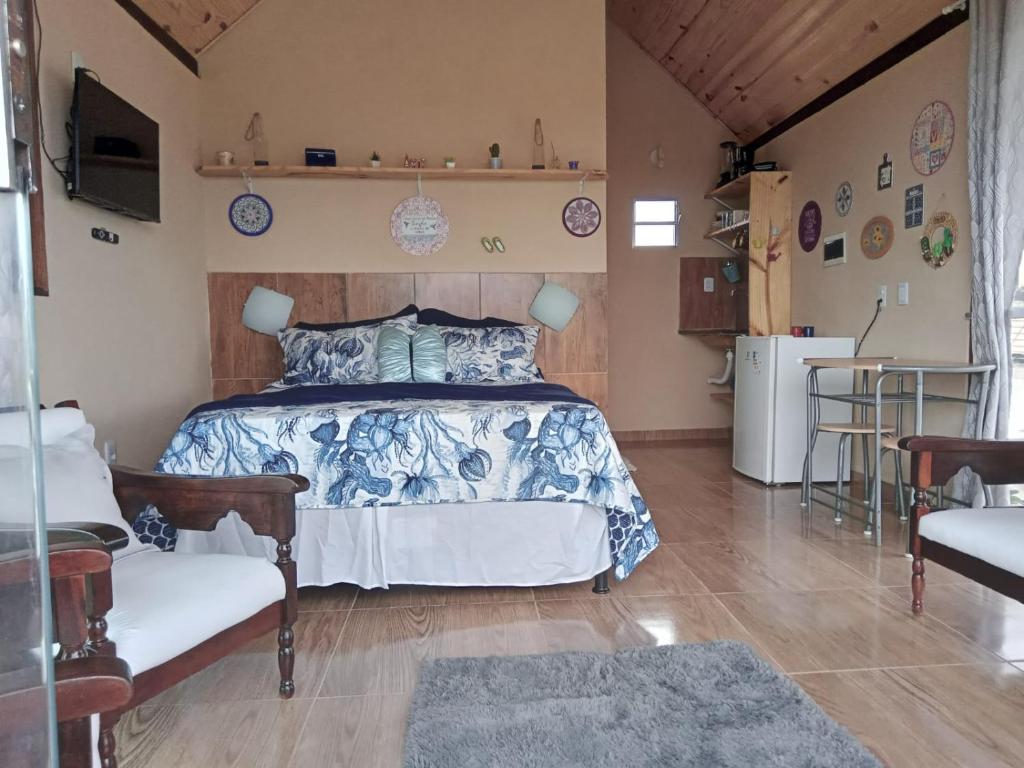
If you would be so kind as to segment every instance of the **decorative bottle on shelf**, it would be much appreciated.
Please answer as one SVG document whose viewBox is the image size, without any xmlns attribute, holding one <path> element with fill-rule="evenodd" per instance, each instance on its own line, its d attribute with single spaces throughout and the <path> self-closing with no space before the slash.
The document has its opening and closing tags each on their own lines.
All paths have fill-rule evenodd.
<svg viewBox="0 0 1024 768">
<path fill-rule="evenodd" d="M 263 127 L 262 118 L 259 112 L 253 114 L 245 134 L 245 139 L 250 145 L 252 156 L 252 164 L 255 166 L 269 166 L 268 144 Z"/>
<path fill-rule="evenodd" d="M 545 142 L 541 119 L 536 118 L 534 128 L 534 145 L 532 169 L 545 169 Z"/>
</svg>

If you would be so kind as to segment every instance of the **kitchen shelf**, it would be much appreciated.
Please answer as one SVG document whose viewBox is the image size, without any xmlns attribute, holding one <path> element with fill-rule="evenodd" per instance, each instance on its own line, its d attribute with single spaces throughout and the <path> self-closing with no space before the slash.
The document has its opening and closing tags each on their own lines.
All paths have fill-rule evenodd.
<svg viewBox="0 0 1024 768">
<path fill-rule="evenodd" d="M 713 240 L 722 236 L 734 233 L 740 230 L 749 228 L 749 219 L 744 221 L 725 227 L 708 232 L 704 236 L 705 239 Z"/>
<path fill-rule="evenodd" d="M 512 168 L 493 169 L 487 168 L 427 168 L 340 166 L 328 167 L 297 165 L 242 166 L 204 165 L 196 170 L 200 176 L 211 178 L 240 178 L 243 171 L 253 178 L 311 178 L 328 179 L 335 178 L 415 181 L 418 177 L 424 180 L 503 181 L 599 181 L 608 180 L 608 171 L 598 169 L 545 169 L 541 170 Z"/>
<path fill-rule="evenodd" d="M 701 331 L 696 331 L 678 330 L 679 335 L 694 337 L 713 349 L 722 350 L 735 349 L 736 345 L 736 338 L 742 335 L 746 335 L 746 331 L 738 331 L 734 330 L 720 331 L 707 330 Z"/>
<path fill-rule="evenodd" d="M 710 397 L 714 400 L 731 404 L 734 402 L 734 392 L 710 392 Z"/>
</svg>

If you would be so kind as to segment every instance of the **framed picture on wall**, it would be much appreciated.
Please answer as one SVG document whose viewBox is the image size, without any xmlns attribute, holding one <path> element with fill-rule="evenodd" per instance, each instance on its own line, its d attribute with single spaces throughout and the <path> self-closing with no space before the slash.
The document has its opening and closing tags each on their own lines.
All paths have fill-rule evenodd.
<svg viewBox="0 0 1024 768">
<path fill-rule="evenodd" d="M 846 232 L 827 236 L 823 238 L 823 266 L 828 267 L 846 263 L 847 259 L 846 254 Z"/>
</svg>

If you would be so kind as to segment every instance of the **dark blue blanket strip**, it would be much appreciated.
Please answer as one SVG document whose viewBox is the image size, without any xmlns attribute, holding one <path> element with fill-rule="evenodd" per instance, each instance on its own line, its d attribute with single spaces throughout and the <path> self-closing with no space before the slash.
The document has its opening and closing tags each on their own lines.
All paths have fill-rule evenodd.
<svg viewBox="0 0 1024 768">
<path fill-rule="evenodd" d="M 206 412 L 228 409 L 299 406 L 330 406 L 337 403 L 410 400 L 463 400 L 492 402 L 509 401 L 540 402 L 558 402 L 593 405 L 591 401 L 581 397 L 563 385 L 548 383 L 535 383 L 500 385 L 425 383 L 391 383 L 301 386 L 271 392 L 233 396 L 229 398 L 199 405 L 190 412 L 189 417 Z"/>
</svg>

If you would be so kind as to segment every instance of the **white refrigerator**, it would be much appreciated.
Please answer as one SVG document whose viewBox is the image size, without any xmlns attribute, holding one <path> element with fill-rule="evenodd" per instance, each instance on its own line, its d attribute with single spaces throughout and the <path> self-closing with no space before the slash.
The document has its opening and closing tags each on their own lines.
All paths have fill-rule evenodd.
<svg viewBox="0 0 1024 768">
<path fill-rule="evenodd" d="M 807 405 L 806 388 L 808 369 L 800 360 L 815 357 L 854 357 L 855 343 L 853 338 L 797 337 L 787 336 L 738 337 L 736 350 L 733 466 L 736 471 L 767 484 L 800 483 L 802 478 L 807 436 Z M 822 433 L 817 436 L 813 465 L 815 482 L 836 481 L 838 435 Z M 817 376 L 821 393 L 846 394 L 853 392 L 853 370 L 822 369 Z M 848 422 L 852 420 L 852 406 L 847 403 L 820 399 L 821 422 Z M 844 471 L 844 480 L 849 479 L 849 460 Z"/>
</svg>

